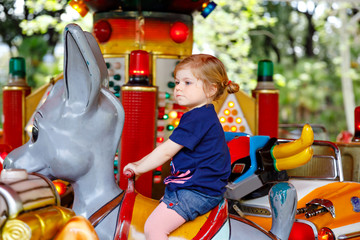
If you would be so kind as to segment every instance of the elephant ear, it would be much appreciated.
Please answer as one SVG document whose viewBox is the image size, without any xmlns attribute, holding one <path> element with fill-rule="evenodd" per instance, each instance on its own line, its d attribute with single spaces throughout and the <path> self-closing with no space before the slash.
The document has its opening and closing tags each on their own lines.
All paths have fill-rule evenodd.
<svg viewBox="0 0 360 240">
<path fill-rule="evenodd" d="M 100 56 L 94 56 L 94 52 L 98 54 L 99 50 L 94 50 L 91 48 L 99 48 L 97 44 L 95 45 L 93 41 L 88 42 L 89 35 L 86 35 L 84 31 L 76 24 L 70 24 L 66 26 L 64 33 L 64 40 L 65 44 L 64 51 L 64 70 L 65 98 L 66 107 L 68 107 L 73 114 L 82 114 L 91 110 L 91 108 L 96 106 L 99 96 L 102 78 L 104 74 L 100 67 L 105 67 L 103 66 L 99 67 L 97 58 Z"/>
</svg>

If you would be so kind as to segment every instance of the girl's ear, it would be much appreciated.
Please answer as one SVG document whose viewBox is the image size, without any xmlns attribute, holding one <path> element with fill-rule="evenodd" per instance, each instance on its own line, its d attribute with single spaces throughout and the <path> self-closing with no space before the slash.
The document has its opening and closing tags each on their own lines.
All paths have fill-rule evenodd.
<svg viewBox="0 0 360 240">
<path fill-rule="evenodd" d="M 212 99 L 216 94 L 218 90 L 218 88 L 216 84 L 215 83 L 211 83 L 207 88 L 207 97 Z"/>
</svg>

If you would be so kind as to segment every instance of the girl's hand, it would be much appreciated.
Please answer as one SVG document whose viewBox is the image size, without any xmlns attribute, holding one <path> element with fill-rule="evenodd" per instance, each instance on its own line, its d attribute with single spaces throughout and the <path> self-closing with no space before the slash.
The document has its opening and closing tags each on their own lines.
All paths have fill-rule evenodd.
<svg viewBox="0 0 360 240">
<path fill-rule="evenodd" d="M 137 168 L 137 164 L 135 163 L 130 163 L 128 164 L 124 167 L 123 172 L 127 171 L 131 171 L 134 172 L 134 173 L 136 177 L 136 179 L 138 178 L 140 174 L 138 172 L 136 168 Z"/>
<path fill-rule="evenodd" d="M 176 143 L 169 139 L 157 147 L 150 153 L 137 162 L 133 162 L 128 164 L 124 167 L 123 172 L 127 170 L 132 170 L 134 173 L 136 177 L 134 178 L 136 179 L 141 175 L 158 167 L 168 161 L 178 152 L 183 148 L 183 146 Z"/>
</svg>

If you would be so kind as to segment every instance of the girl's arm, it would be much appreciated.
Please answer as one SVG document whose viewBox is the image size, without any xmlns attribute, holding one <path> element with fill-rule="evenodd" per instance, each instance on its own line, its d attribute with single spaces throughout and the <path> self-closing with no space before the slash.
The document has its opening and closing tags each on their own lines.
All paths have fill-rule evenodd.
<svg viewBox="0 0 360 240">
<path fill-rule="evenodd" d="M 124 168 L 123 171 L 130 170 L 134 171 L 135 175 L 140 175 L 144 173 L 154 169 L 163 164 L 169 160 L 178 152 L 183 148 L 183 146 L 176 143 L 169 139 L 157 147 L 149 154 L 144 157 L 140 160 L 136 162 L 127 164 Z"/>
</svg>

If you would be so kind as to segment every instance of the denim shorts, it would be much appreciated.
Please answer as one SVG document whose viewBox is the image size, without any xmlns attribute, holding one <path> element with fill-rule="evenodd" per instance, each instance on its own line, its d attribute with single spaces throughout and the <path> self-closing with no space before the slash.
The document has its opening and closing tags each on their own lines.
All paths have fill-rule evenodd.
<svg viewBox="0 0 360 240">
<path fill-rule="evenodd" d="M 167 208 L 174 210 L 187 221 L 194 220 L 198 216 L 206 213 L 215 207 L 220 203 L 223 198 L 223 195 L 217 196 L 210 196 L 199 192 L 194 190 L 185 189 L 181 189 L 176 191 L 171 191 L 165 188 L 165 192 L 164 196 L 160 201 L 164 202 L 167 206 Z"/>
</svg>

